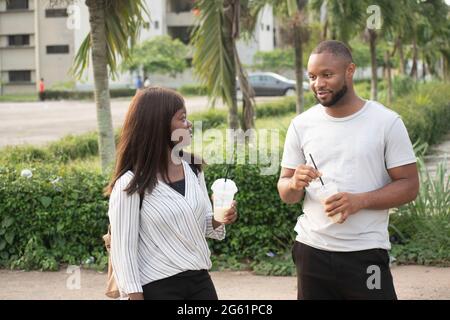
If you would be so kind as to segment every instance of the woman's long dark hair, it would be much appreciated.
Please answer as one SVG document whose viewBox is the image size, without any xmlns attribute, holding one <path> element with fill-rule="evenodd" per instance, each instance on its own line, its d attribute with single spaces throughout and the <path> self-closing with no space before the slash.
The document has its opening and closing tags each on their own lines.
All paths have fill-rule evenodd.
<svg viewBox="0 0 450 320">
<path fill-rule="evenodd" d="M 125 190 L 129 195 L 138 192 L 142 199 L 146 190 L 151 193 L 157 183 L 157 173 L 161 175 L 168 182 L 168 173 L 169 151 L 173 145 L 171 138 L 171 121 L 176 112 L 184 107 L 184 98 L 174 90 L 160 87 L 150 87 L 138 91 L 132 100 L 124 122 L 117 150 L 116 166 L 113 177 L 105 190 L 105 195 L 110 195 L 116 181 L 129 170 L 133 172 L 134 176 Z M 193 161 L 195 156 L 191 155 L 192 164 L 196 166 L 197 170 L 201 171 L 201 164 L 196 164 L 199 160 Z"/>
</svg>

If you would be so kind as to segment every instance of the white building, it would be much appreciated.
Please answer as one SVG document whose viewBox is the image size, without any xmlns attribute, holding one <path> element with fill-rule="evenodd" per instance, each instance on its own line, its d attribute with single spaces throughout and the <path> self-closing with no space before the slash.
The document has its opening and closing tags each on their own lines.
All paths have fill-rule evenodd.
<svg viewBox="0 0 450 320">
<path fill-rule="evenodd" d="M 0 0 L 0 94 L 9 94 L 31 92 L 36 92 L 38 79 L 44 78 L 46 87 L 50 88 L 56 84 L 68 83 L 74 80 L 68 73 L 74 58 L 81 44 L 89 32 L 89 13 L 84 0 L 75 0 L 69 8 L 63 7 L 52 7 L 50 0 L 9 0 L 8 5 L 6 0 Z M 195 23 L 195 16 L 193 10 L 193 0 L 146 0 L 151 18 L 148 29 L 141 30 L 141 41 L 160 35 L 168 35 L 188 44 L 190 32 Z M 253 63 L 253 55 L 258 51 L 269 51 L 274 49 L 274 19 L 271 7 L 266 7 L 259 17 L 255 34 L 249 42 L 238 41 L 238 50 L 241 60 L 244 64 L 249 65 Z M 177 87 L 183 84 L 197 82 L 189 70 L 173 79 L 168 76 L 152 75 L 151 82 L 158 84 L 171 87 Z M 110 81 L 110 87 L 134 87 L 134 76 L 128 73 L 120 74 L 118 79 Z M 81 81 L 76 82 L 77 89 L 91 90 L 93 86 L 92 64 L 89 69 L 84 75 Z"/>
</svg>

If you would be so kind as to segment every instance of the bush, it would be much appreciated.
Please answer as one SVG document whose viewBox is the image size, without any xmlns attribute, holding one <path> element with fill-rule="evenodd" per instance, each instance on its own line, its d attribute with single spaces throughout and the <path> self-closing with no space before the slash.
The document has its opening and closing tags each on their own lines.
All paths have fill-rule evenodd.
<svg viewBox="0 0 450 320">
<path fill-rule="evenodd" d="M 395 97 L 400 97 L 408 94 L 414 90 L 417 89 L 417 82 L 412 78 L 408 76 L 395 76 L 392 82 L 392 87 Z"/>
<path fill-rule="evenodd" d="M 215 254 L 224 254 L 228 256 L 234 256 L 238 259 L 248 259 L 252 260 L 264 258 L 269 251 L 277 254 L 284 253 L 291 248 L 295 235 L 293 229 L 301 210 L 301 205 L 286 205 L 281 201 L 277 192 L 277 184 L 279 173 L 272 175 L 260 176 L 260 168 L 255 165 L 236 165 L 232 171 L 230 176 L 242 190 L 235 195 L 239 210 L 239 223 L 227 227 L 227 238 L 223 241 L 210 241 L 210 247 Z M 224 176 L 226 165 L 209 165 L 205 173 L 207 186 L 211 185 L 214 180 Z"/>
<path fill-rule="evenodd" d="M 56 269 L 59 264 L 78 264 L 92 256 L 103 261 L 105 253 L 101 237 L 105 233 L 108 222 L 107 214 L 107 200 L 102 194 L 102 190 L 107 183 L 107 178 L 98 172 L 87 167 L 80 168 L 56 167 L 52 165 L 36 165 L 30 168 L 34 175 L 29 179 L 20 176 L 21 169 L 4 166 L 0 169 L 0 266 L 30 269 Z M 260 176 L 259 168 L 255 165 L 237 165 L 231 175 L 243 192 L 238 193 L 236 197 L 239 204 L 240 218 L 238 224 L 228 227 L 226 241 L 210 241 L 210 247 L 214 254 L 233 256 L 237 259 L 248 259 L 252 260 L 265 257 L 267 252 L 282 253 L 289 249 L 295 236 L 293 230 L 297 218 L 300 213 L 300 205 L 289 206 L 282 203 L 275 191 L 278 175 Z M 206 168 L 207 183 L 209 187 L 213 180 L 224 174 L 225 165 L 212 165 Z"/>
<path fill-rule="evenodd" d="M 391 234 L 397 241 L 399 245 L 393 246 L 393 253 L 399 263 L 437 264 L 446 266 L 450 266 L 450 177 L 446 176 L 447 172 L 445 167 L 445 163 L 440 164 L 434 177 L 430 176 L 422 160 L 419 160 L 420 178 L 420 189 L 418 197 L 412 202 L 405 205 L 397 209 L 391 216 Z"/>
<path fill-rule="evenodd" d="M 442 83 L 427 83 L 420 86 L 410 94 L 397 99 L 391 108 L 400 114 L 408 130 L 409 136 L 413 142 L 419 140 L 430 145 L 438 142 L 441 137 L 450 130 L 450 85 Z"/>
<path fill-rule="evenodd" d="M 94 100 L 94 91 L 80 91 L 58 90 L 46 90 L 46 99 L 49 100 Z M 123 89 L 110 89 L 110 98 L 127 97 L 132 97 L 136 94 L 136 89 L 121 88 Z"/>
<path fill-rule="evenodd" d="M 32 168 L 33 176 L 28 179 L 20 176 L 20 171 L 13 168 L 0 167 L 0 266 L 28 269 L 56 270 L 61 263 L 78 264 L 93 256 L 104 264 L 105 257 L 101 235 L 105 233 L 108 222 L 107 213 L 107 201 L 101 193 L 108 180 L 97 172 L 86 169 L 67 169 L 63 167 L 56 168 L 52 166 L 37 166 Z"/>
<path fill-rule="evenodd" d="M 182 85 L 178 90 L 182 95 L 193 96 L 206 96 L 207 94 L 207 90 L 206 86 L 200 85 Z"/>
</svg>

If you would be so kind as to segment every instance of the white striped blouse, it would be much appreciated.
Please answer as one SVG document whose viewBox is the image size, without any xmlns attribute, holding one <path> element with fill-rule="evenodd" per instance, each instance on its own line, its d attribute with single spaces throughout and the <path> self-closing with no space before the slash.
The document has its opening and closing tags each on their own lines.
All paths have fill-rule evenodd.
<svg viewBox="0 0 450 320">
<path fill-rule="evenodd" d="M 221 240 L 225 238 L 225 229 L 223 225 L 213 230 L 212 221 L 213 213 L 206 186 L 203 171 L 197 177 L 188 164 L 182 160 L 185 176 L 185 197 L 162 181 L 158 182 L 151 194 L 146 193 L 144 197 L 141 210 L 139 211 L 140 199 L 137 193 L 130 196 L 124 191 L 134 175 L 130 170 L 117 180 L 110 197 L 108 214 L 111 226 L 111 259 L 116 280 L 120 291 L 125 294 L 143 291 L 142 286 L 151 282 L 172 276 L 188 270 L 211 269 L 210 252 L 205 237 Z"/>
</svg>

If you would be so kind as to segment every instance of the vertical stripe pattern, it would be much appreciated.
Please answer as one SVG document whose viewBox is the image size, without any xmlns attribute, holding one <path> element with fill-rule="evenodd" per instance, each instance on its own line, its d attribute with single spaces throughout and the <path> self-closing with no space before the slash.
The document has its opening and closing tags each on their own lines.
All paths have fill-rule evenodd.
<svg viewBox="0 0 450 320">
<path fill-rule="evenodd" d="M 141 210 L 139 210 L 139 194 L 129 195 L 124 191 L 134 176 L 130 170 L 117 180 L 111 194 L 108 213 L 111 225 L 111 257 L 116 280 L 122 293 L 142 292 L 142 286 L 148 283 L 168 277 L 189 270 L 211 269 L 210 252 L 205 237 L 221 240 L 225 238 L 225 229 L 223 225 L 213 230 L 212 221 L 213 214 L 211 203 L 209 199 L 203 172 L 199 173 L 198 178 L 187 163 L 183 161 L 183 166 L 185 174 L 185 197 L 163 182 L 159 181 L 151 194 L 146 193 L 144 197 Z"/>
</svg>

